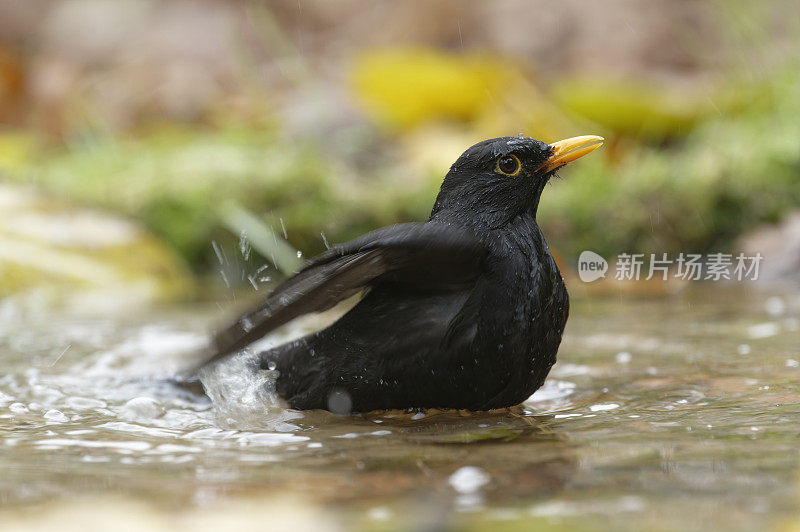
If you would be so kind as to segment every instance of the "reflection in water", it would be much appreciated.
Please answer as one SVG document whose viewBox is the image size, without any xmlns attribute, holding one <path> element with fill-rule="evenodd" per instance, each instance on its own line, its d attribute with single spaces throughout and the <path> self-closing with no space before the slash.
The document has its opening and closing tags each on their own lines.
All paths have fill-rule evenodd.
<svg viewBox="0 0 800 532">
<path fill-rule="evenodd" d="M 437 527 L 459 522 L 490 523 L 506 520 L 604 526 L 623 516 L 633 529 L 657 525 L 667 528 L 754 528 L 796 512 L 798 378 L 800 351 L 797 301 L 715 290 L 660 300 L 576 300 L 558 363 L 545 386 L 521 407 L 481 413 L 445 411 L 376 412 L 360 416 L 339 416 L 326 412 L 296 412 L 283 408 L 271 392 L 273 374 L 259 369 L 247 352 L 208 371 L 202 378 L 212 400 L 172 384 L 165 378 L 181 366 L 181 356 L 202 344 L 209 316 L 202 311 L 181 309 L 155 317 L 93 317 L 57 319 L 44 308 L 2 309 L 0 324 L 0 468 L 0 500 L 6 508 L 55 500 L 70 501 L 75 494 L 120 496 L 145 501 L 159 508 L 201 508 L 212 502 L 295 494 L 304 506 L 323 505 L 350 524 L 386 522 L 412 527 Z"/>
</svg>

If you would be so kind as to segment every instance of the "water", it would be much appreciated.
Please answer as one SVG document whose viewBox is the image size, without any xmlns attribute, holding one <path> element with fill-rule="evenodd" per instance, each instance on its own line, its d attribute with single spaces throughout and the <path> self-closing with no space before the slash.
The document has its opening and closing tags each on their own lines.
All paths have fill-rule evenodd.
<svg viewBox="0 0 800 532">
<path fill-rule="evenodd" d="M 457 412 L 396 412 L 350 417 L 285 410 L 270 392 L 272 372 L 259 370 L 245 354 L 204 376 L 214 402 L 160 380 L 186 364 L 186 354 L 203 344 L 205 329 L 220 317 L 216 305 L 167 308 L 131 316 L 129 312 L 94 314 L 59 311 L 38 301 L 0 303 L 0 527 L 79 523 L 84 515 L 108 526 L 133 517 L 152 528 L 170 529 L 178 521 L 199 530 L 240 523 L 293 524 L 316 530 L 393 527 L 437 529 L 455 525 L 476 529 L 551 527 L 558 529 L 770 529 L 799 524 L 800 300 L 782 294 L 772 295 L 722 288 L 705 288 L 666 298 L 645 299 L 585 297 L 576 299 L 559 359 L 545 387 L 519 408 L 476 414 Z"/>
</svg>

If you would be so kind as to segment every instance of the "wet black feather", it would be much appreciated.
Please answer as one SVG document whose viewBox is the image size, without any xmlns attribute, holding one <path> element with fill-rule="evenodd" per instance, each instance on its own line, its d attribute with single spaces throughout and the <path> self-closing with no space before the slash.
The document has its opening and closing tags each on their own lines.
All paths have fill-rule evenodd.
<svg viewBox="0 0 800 532">
<path fill-rule="evenodd" d="M 347 394 L 353 411 L 417 407 L 445 407 L 477 410 L 510 406 L 522 402 L 541 386 L 554 361 L 568 315 L 568 293 L 535 219 L 540 195 L 551 175 L 536 173 L 552 150 L 547 144 L 529 138 L 506 137 L 478 143 L 459 157 L 446 176 L 428 222 L 403 224 L 380 229 L 324 252 L 273 291 L 265 302 L 216 336 L 212 361 L 239 349 L 302 314 L 322 311 L 363 290 L 364 298 L 330 327 L 260 354 L 263 366 L 278 369 L 277 391 L 295 409 L 329 408 L 331 393 Z M 522 171 L 513 178 L 497 170 L 497 159 L 512 153 L 521 160 Z"/>
</svg>

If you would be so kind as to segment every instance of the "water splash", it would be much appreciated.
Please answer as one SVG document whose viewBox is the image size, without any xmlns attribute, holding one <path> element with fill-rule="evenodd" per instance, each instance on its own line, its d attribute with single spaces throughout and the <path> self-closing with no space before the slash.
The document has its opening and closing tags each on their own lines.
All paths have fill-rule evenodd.
<svg viewBox="0 0 800 532">
<path fill-rule="evenodd" d="M 221 265 L 227 262 L 226 258 L 225 258 L 221 248 L 220 247 L 217 243 L 216 241 L 212 241 L 211 244 L 220 265 Z"/>
<path fill-rule="evenodd" d="M 244 261 L 248 261 L 252 250 L 252 248 L 247 238 L 245 230 L 242 230 L 240 234 L 239 245 L 239 249 Z"/>
<path fill-rule="evenodd" d="M 300 412 L 288 410 L 275 391 L 275 384 L 278 374 L 275 370 L 265 370 L 260 368 L 258 355 L 250 350 L 244 350 L 213 366 L 203 370 L 200 377 L 206 392 L 213 402 L 217 421 L 222 426 L 241 430 L 263 429 L 284 432 L 298 430 L 299 426 L 287 422 L 304 417 Z"/>
</svg>

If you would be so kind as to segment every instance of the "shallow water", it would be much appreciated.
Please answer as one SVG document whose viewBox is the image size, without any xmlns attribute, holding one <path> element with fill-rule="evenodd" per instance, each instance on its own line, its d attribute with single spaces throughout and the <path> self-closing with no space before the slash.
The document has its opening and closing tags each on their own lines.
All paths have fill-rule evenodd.
<svg viewBox="0 0 800 532">
<path fill-rule="evenodd" d="M 185 354 L 203 343 L 205 329 L 220 318 L 216 305 L 177 307 L 137 315 L 58 312 L 43 303 L 5 301 L 0 314 L 0 523 L 29 524 L 80 520 L 80 507 L 95 518 L 115 523 L 129 515 L 156 520 L 176 514 L 196 528 L 247 518 L 264 524 L 299 521 L 313 529 L 405 527 L 436 529 L 452 525 L 481 529 L 509 526 L 602 529 L 768 529 L 798 522 L 800 462 L 800 300 L 795 296 L 709 287 L 662 298 L 576 297 L 562 350 L 546 385 L 521 407 L 488 413 L 400 412 L 348 417 L 319 412 L 303 413 L 281 409 L 266 391 L 270 372 L 255 372 L 242 357 L 206 379 L 217 404 L 158 380 L 180 368 Z"/>
</svg>

